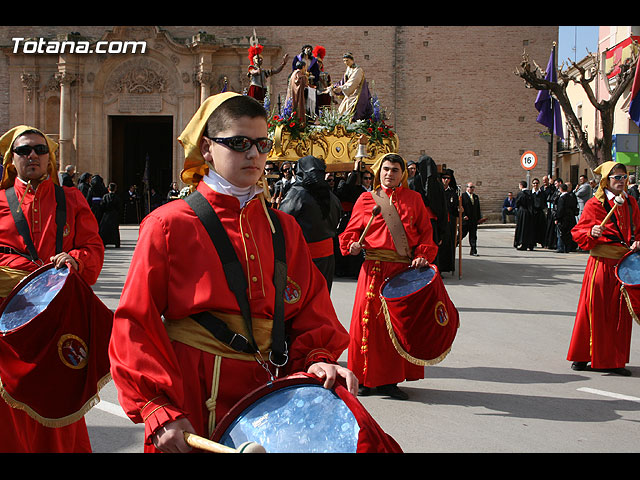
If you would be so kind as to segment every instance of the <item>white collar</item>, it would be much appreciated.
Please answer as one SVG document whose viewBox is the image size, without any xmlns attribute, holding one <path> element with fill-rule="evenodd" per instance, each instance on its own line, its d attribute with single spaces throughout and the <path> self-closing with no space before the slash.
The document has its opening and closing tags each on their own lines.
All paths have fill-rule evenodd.
<svg viewBox="0 0 640 480">
<path fill-rule="evenodd" d="M 611 200 L 616 197 L 616 195 L 608 189 L 605 188 L 605 193 L 607 197 L 608 200 Z M 624 191 L 623 190 L 622 195 L 626 197 L 627 195 L 628 194 Z"/>
<path fill-rule="evenodd" d="M 257 185 L 253 185 L 245 188 L 237 187 L 221 176 L 210 167 L 208 173 L 203 178 L 204 183 L 218 193 L 236 197 L 240 203 L 241 208 L 251 199 L 263 190 Z"/>
</svg>

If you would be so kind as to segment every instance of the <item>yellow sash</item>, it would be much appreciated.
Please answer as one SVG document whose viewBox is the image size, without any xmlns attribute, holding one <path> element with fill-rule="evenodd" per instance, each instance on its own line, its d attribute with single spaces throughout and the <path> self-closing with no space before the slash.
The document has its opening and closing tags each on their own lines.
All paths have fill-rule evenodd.
<svg viewBox="0 0 640 480">
<path fill-rule="evenodd" d="M 0 266 L 0 298 L 4 298 L 8 296 L 15 286 L 24 278 L 32 272 L 19 270 L 4 266 Z"/>
<path fill-rule="evenodd" d="M 396 251 L 392 250 L 380 249 L 375 249 L 371 250 L 365 250 L 365 259 L 368 260 L 388 262 L 405 263 L 410 264 L 412 260 L 408 257 L 399 255 Z"/>
<path fill-rule="evenodd" d="M 591 256 L 608 258 L 613 259 L 618 259 L 622 258 L 625 254 L 629 252 L 628 248 L 622 245 L 618 244 L 600 244 L 592 248 L 589 253 Z"/>
<path fill-rule="evenodd" d="M 204 327 L 190 317 L 174 320 L 164 319 L 164 325 L 170 339 L 180 342 L 215 355 L 230 358 L 254 361 L 254 355 L 237 351 L 217 339 Z M 259 318 L 252 317 L 253 332 L 256 343 L 261 353 L 269 353 L 271 346 L 271 332 L 273 323 L 271 319 Z M 243 319 L 241 315 L 216 312 L 211 312 L 215 316 L 224 321 L 230 330 L 247 337 Z"/>
</svg>

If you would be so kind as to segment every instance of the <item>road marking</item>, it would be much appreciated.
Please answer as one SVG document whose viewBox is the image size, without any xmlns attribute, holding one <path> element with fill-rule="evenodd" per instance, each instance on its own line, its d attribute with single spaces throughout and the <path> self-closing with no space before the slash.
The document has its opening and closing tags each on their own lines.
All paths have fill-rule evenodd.
<svg viewBox="0 0 640 480">
<path fill-rule="evenodd" d="M 129 419 L 123 410 L 120 405 L 119 405 L 101 400 L 94 408 L 96 408 L 105 412 L 118 416 L 122 418 Z"/>
<path fill-rule="evenodd" d="M 606 391 L 584 387 L 576 389 L 579 391 L 610 397 L 622 400 L 634 401 L 635 402 L 640 402 L 640 398 Z"/>
</svg>

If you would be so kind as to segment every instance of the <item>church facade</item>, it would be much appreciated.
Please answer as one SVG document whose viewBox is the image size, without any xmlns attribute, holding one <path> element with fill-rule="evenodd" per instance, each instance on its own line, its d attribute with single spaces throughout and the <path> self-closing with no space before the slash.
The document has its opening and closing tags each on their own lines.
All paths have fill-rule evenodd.
<svg viewBox="0 0 640 480">
<path fill-rule="evenodd" d="M 545 129 L 535 121 L 535 91 L 528 90 L 514 72 L 524 50 L 541 65 L 546 65 L 558 28 L 550 26 L 407 26 L 333 26 L 308 28 L 289 26 L 73 26 L 58 27 L 2 26 L 0 32 L 0 127 L 3 132 L 18 124 L 32 125 L 52 136 L 60 145 L 60 169 L 71 163 L 80 172 L 96 173 L 122 187 L 147 181 L 163 194 L 172 181 L 178 181 L 184 152 L 176 139 L 204 98 L 225 89 L 243 93 L 249 85 L 247 54 L 251 36 L 255 34 L 263 48 L 264 66 L 275 69 L 288 54 L 284 70 L 270 78 L 270 107 L 275 110 L 283 106 L 292 59 L 304 45 L 322 45 L 328 51 L 323 63 L 333 82 L 339 81 L 344 71 L 343 54 L 349 51 L 364 71 L 371 88 L 399 139 L 399 152 L 407 160 L 417 160 L 420 155 L 430 155 L 437 163 L 454 169 L 458 183 L 475 182 L 487 211 L 498 211 L 503 197 L 526 175 L 518 161 L 524 151 L 536 151 L 541 161 L 532 174 L 540 177 L 547 172 L 547 143 L 540 134 Z"/>
</svg>

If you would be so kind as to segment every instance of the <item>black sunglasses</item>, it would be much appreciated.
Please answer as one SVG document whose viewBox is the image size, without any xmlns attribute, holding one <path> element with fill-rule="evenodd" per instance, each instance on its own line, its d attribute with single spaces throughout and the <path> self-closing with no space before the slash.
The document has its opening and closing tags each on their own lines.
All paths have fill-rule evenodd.
<svg viewBox="0 0 640 480">
<path fill-rule="evenodd" d="M 265 137 L 256 139 L 252 139 L 245 136 L 233 136 L 231 137 L 206 137 L 215 142 L 222 144 L 235 151 L 240 152 L 245 152 L 249 150 L 253 144 L 255 145 L 259 153 L 268 153 L 271 149 L 273 145 L 273 140 Z"/>
<path fill-rule="evenodd" d="M 38 144 L 33 146 L 29 145 L 22 145 L 14 148 L 12 151 L 17 154 L 25 157 L 30 155 L 33 150 L 37 155 L 41 155 L 49 153 L 49 148 L 47 144 Z"/>
</svg>

